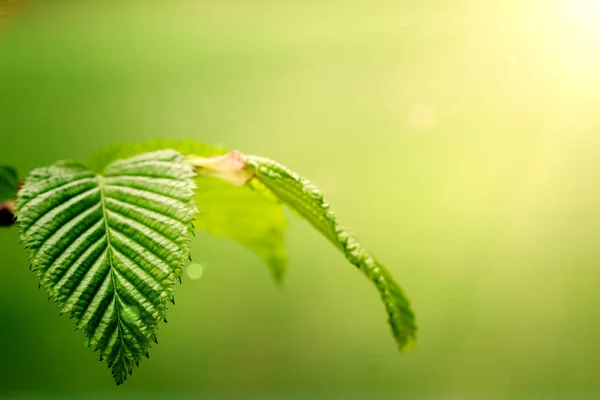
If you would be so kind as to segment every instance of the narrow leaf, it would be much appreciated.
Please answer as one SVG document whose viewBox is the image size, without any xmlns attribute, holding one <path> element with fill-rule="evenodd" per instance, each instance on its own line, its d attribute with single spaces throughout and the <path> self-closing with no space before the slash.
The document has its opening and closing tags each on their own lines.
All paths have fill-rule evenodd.
<svg viewBox="0 0 600 400">
<path fill-rule="evenodd" d="M 49 167 L 34 170 L 27 178 L 18 198 L 17 213 L 22 241 L 30 253 L 31 267 L 36 273 L 41 284 L 64 313 L 70 313 L 93 347 L 100 352 L 100 358 L 106 360 L 117 384 L 121 384 L 148 351 L 167 310 L 167 302 L 172 300 L 174 288 L 189 254 L 189 245 L 196 208 L 193 202 L 193 166 L 184 160 L 184 156 L 170 149 L 137 156 L 109 164 L 100 175 L 83 165 L 73 162 L 60 162 Z"/>
<path fill-rule="evenodd" d="M 402 289 L 395 281 L 388 270 L 364 247 L 337 222 L 336 216 L 318 188 L 309 181 L 276 162 L 268 159 L 256 156 L 245 156 L 246 167 L 254 171 L 255 179 L 271 190 L 274 195 L 286 203 L 316 228 L 340 250 L 344 253 L 347 259 L 361 271 L 374 283 L 386 307 L 392 332 L 401 351 L 411 347 L 416 339 L 416 326 L 413 312 L 407 298 Z"/>
</svg>

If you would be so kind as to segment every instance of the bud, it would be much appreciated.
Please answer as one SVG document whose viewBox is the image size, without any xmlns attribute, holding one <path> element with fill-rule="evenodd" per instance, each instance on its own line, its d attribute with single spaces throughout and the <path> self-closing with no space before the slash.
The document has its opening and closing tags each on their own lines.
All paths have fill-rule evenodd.
<svg viewBox="0 0 600 400">
<path fill-rule="evenodd" d="M 11 200 L 0 203 L 0 226 L 8 226 L 12 225 L 15 221 L 15 217 L 14 213 L 15 207 L 15 202 Z"/>
<path fill-rule="evenodd" d="M 247 167 L 243 155 L 238 151 L 233 151 L 224 155 L 206 158 L 194 156 L 190 157 L 190 162 L 194 165 L 199 176 L 210 176 L 224 180 L 233 185 L 238 186 L 243 186 L 249 182 L 255 176 L 254 172 Z"/>
</svg>

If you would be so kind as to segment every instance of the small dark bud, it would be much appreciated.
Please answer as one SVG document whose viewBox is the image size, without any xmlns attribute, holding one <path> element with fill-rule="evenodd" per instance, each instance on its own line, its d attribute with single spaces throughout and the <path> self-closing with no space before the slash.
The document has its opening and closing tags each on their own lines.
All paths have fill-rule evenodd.
<svg viewBox="0 0 600 400">
<path fill-rule="evenodd" d="M 8 226 L 12 225 L 15 221 L 14 208 L 15 210 L 15 202 L 11 200 L 0 203 L 0 226 Z"/>
</svg>

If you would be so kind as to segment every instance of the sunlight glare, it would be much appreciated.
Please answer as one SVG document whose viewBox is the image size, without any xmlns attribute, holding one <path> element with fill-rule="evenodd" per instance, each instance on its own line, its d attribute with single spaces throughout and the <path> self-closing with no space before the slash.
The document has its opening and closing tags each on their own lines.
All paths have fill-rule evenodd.
<svg viewBox="0 0 600 400">
<path fill-rule="evenodd" d="M 571 0 L 569 2 L 574 19 L 574 23 L 581 34 L 584 35 L 587 40 L 592 41 L 597 44 L 600 37 L 600 0 Z"/>
</svg>

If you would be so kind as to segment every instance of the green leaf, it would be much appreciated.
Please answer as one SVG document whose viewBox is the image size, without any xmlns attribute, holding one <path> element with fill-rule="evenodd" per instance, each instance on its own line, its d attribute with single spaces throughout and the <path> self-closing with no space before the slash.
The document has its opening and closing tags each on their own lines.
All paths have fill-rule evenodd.
<svg viewBox="0 0 600 400">
<path fill-rule="evenodd" d="M 12 200 L 16 199 L 16 195 L 18 187 L 18 182 L 19 178 L 16 169 L 10 166 L 4 166 L 0 165 L 0 203 L 8 200 Z"/>
<path fill-rule="evenodd" d="M 165 319 L 168 301 L 173 301 L 174 287 L 189 256 L 189 241 L 192 234 L 196 208 L 193 201 L 193 167 L 178 152 L 167 150 L 142 155 L 112 163 L 99 175 L 77 162 L 60 162 L 49 167 L 34 170 L 27 178 L 18 198 L 17 213 L 22 240 L 30 253 L 31 269 L 36 272 L 41 286 L 45 288 L 64 313 L 69 313 L 103 359 L 107 361 L 117 384 L 121 384 L 148 351 L 156 336 L 159 322 Z"/>
<path fill-rule="evenodd" d="M 284 233 L 288 225 L 282 205 L 272 201 L 261 195 L 259 187 L 236 187 L 216 178 L 205 176 L 196 176 L 195 181 L 198 188 L 195 199 L 200 213 L 194 223 L 197 229 L 204 230 L 215 237 L 227 237 L 244 246 L 267 262 L 273 276 L 277 282 L 281 282 L 285 274 L 287 261 Z M 88 157 L 87 164 L 100 173 L 112 161 L 138 154 L 163 149 L 174 149 L 182 154 L 203 157 L 208 157 L 226 154 L 225 149 L 204 144 L 194 140 L 155 140 L 142 143 L 125 142 L 108 146 L 93 153 Z"/>
<path fill-rule="evenodd" d="M 105 168 L 113 162 L 119 160 L 141 154 L 160 150 L 171 149 L 176 151 L 184 155 L 189 155 L 193 154 L 203 157 L 207 157 L 224 154 L 228 151 L 221 147 L 208 145 L 194 140 L 184 139 L 182 140 L 154 140 L 143 142 L 122 142 L 109 145 L 91 153 L 86 160 L 86 164 L 95 172 L 102 173 Z"/>
<path fill-rule="evenodd" d="M 373 282 L 379 292 L 387 311 L 392 332 L 401 351 L 411 347 L 416 339 L 416 326 L 413 312 L 407 298 L 402 289 L 395 281 L 389 271 L 378 261 L 350 234 L 337 222 L 335 214 L 325 200 L 320 190 L 311 182 L 278 163 L 268 159 L 256 156 L 245 156 L 246 166 L 256 173 L 255 178 L 271 190 L 274 195 L 289 205 L 317 229 L 339 249 L 343 252 L 347 259 L 361 271 Z"/>
<path fill-rule="evenodd" d="M 199 188 L 196 198 L 198 207 L 201 212 L 194 225 L 199 229 L 204 229 L 210 234 L 217 237 L 227 237 L 246 247 L 266 261 L 276 282 L 281 283 L 285 275 L 287 261 L 284 234 L 287 227 L 287 222 L 282 206 L 269 201 L 249 188 L 234 186 L 224 181 L 209 177 L 201 177 L 196 180 Z"/>
</svg>

